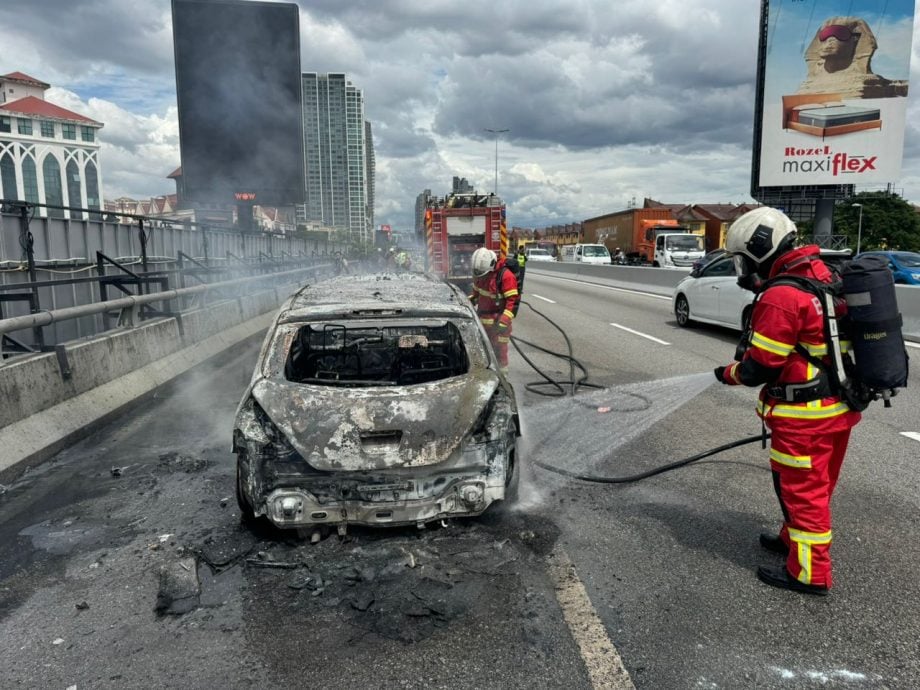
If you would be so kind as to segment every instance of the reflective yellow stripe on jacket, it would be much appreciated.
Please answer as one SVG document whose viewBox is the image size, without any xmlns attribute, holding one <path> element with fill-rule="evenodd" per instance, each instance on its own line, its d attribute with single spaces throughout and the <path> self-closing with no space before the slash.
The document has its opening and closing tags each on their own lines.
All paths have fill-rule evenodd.
<svg viewBox="0 0 920 690">
<path fill-rule="evenodd" d="M 481 295 L 497 301 L 499 299 L 506 299 L 513 296 L 517 296 L 519 294 L 519 290 L 515 289 L 508 290 L 507 292 L 501 293 L 493 293 L 485 289 L 478 286 L 474 286 L 475 291 Z"/>
<path fill-rule="evenodd" d="M 809 403 L 779 403 L 772 405 L 758 400 L 757 413 L 764 418 L 770 416 L 777 417 L 812 419 L 824 419 L 844 414 L 849 411 L 849 407 L 843 402 L 838 402 L 825 405 L 820 399 Z"/>
<path fill-rule="evenodd" d="M 754 330 L 751 337 L 751 345 L 757 347 L 770 353 L 785 357 L 789 355 L 794 349 L 794 345 L 784 343 L 771 339 Z"/>
</svg>

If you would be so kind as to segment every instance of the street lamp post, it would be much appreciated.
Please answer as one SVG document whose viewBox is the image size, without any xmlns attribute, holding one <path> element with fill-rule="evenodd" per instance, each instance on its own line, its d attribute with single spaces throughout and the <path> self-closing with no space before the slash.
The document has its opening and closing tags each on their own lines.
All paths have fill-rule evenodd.
<svg viewBox="0 0 920 690">
<path fill-rule="evenodd" d="M 492 133 L 495 135 L 495 178 L 493 192 L 497 197 L 498 166 L 498 145 L 499 135 L 502 133 L 506 133 L 510 131 L 510 129 L 493 129 L 485 128 L 484 131 Z"/>
<path fill-rule="evenodd" d="M 860 254 L 861 242 L 862 216 L 863 212 L 863 208 L 862 204 L 858 203 L 854 203 L 850 206 L 859 208 L 858 227 L 858 231 L 856 251 L 856 255 Z"/>
</svg>

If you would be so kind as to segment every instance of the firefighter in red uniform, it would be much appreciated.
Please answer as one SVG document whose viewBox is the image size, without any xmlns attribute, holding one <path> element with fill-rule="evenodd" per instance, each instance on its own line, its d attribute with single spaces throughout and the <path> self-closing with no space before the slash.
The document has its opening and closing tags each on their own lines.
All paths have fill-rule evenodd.
<svg viewBox="0 0 920 690">
<path fill-rule="evenodd" d="M 839 475 L 852 427 L 860 420 L 860 413 L 851 410 L 830 385 L 826 371 L 809 361 L 806 352 L 832 367 L 825 335 L 824 308 L 816 296 L 792 284 L 769 285 L 756 302 L 751 319 L 749 345 L 740 361 L 715 369 L 716 378 L 729 385 L 762 386 L 756 413 L 772 431 L 770 455 L 773 483 L 784 518 L 779 534 L 760 534 L 760 544 L 766 550 L 786 556 L 785 567 L 760 566 L 757 577 L 768 585 L 811 594 L 826 594 L 832 585 L 830 547 L 832 540 L 830 502 Z M 794 223 L 779 210 L 763 207 L 744 214 L 731 225 L 726 237 L 726 250 L 734 256 L 740 285 L 757 290 L 760 275 L 767 279 L 783 275 L 801 276 L 826 283 L 832 282 L 832 273 L 819 258 L 819 247 L 811 245 L 793 249 L 796 230 Z M 839 313 L 846 309 L 844 302 L 837 307 Z"/>
<path fill-rule="evenodd" d="M 481 247 L 472 254 L 472 270 L 474 279 L 472 300 L 477 306 L 477 313 L 489 337 L 498 359 L 501 369 L 506 372 L 508 365 L 508 346 L 512 330 L 512 321 L 516 313 L 519 296 L 517 281 L 511 270 L 506 267 L 504 258 L 499 259 L 493 250 Z"/>
</svg>

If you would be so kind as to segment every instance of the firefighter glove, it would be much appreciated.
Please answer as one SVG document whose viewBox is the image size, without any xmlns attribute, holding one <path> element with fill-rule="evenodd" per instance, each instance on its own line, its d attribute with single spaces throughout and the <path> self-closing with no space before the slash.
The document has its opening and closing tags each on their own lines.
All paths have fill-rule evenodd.
<svg viewBox="0 0 920 690">
<path fill-rule="evenodd" d="M 511 324 L 512 318 L 505 313 L 503 313 L 498 321 L 498 327 L 503 330 L 508 328 Z"/>
<path fill-rule="evenodd" d="M 724 378 L 724 375 L 726 368 L 725 366 L 719 366 L 714 369 L 714 374 L 716 379 L 723 384 L 727 383 Z"/>
</svg>

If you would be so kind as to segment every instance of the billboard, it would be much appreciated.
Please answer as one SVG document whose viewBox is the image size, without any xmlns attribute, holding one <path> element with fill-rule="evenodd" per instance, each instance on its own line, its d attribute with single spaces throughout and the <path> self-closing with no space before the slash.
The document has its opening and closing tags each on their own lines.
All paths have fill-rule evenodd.
<svg viewBox="0 0 920 690">
<path fill-rule="evenodd" d="M 304 171 L 299 24 L 298 8 L 296 4 L 234 0 L 172 0 L 172 10 L 182 174 L 185 199 L 192 201 L 223 204 L 285 205 L 304 202 Z"/>
<path fill-rule="evenodd" d="M 790 2 L 763 2 L 765 31 L 762 35 L 758 128 L 761 140 L 755 143 L 755 175 L 760 187 L 843 185 L 891 182 L 900 177 L 904 135 L 913 28 L 914 0 L 889 0 L 883 4 L 873 0 L 801 0 Z"/>
</svg>

